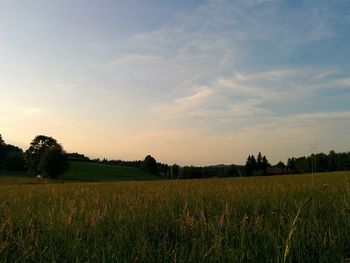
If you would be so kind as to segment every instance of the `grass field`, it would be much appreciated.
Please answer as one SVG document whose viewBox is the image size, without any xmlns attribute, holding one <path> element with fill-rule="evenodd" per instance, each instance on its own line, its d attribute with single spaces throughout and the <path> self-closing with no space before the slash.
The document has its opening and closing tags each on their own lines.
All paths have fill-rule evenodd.
<svg viewBox="0 0 350 263">
<path fill-rule="evenodd" d="M 13 184 L 17 185 L 20 184 L 33 184 L 38 183 L 38 181 L 34 176 L 27 173 L 28 172 L 9 171 L 1 171 L 0 174 L 0 185 L 4 185 Z"/>
<path fill-rule="evenodd" d="M 147 173 L 142 170 L 137 168 L 120 166 L 108 165 L 101 164 L 97 163 L 87 162 L 70 162 L 70 170 L 61 178 L 64 180 L 89 181 L 103 181 L 138 180 L 153 180 L 160 179 L 160 177 Z"/>
<path fill-rule="evenodd" d="M 6 171 L 0 172 L 0 184 L 29 184 L 56 183 L 68 181 L 91 182 L 116 181 L 148 180 L 158 180 L 161 178 L 159 176 L 153 175 L 145 172 L 141 169 L 130 167 L 118 166 L 101 164 L 97 163 L 87 162 L 70 162 L 70 167 L 67 173 L 56 181 L 38 180 L 34 175 L 23 172 L 14 172 Z"/>
<path fill-rule="evenodd" d="M 304 175 L 246 178 L 167 181 L 122 182 L 108 183 L 88 183 L 28 185 L 0 185 L 0 262 L 257 262 L 349 262 L 350 255 L 350 172 L 324 174 Z"/>
</svg>

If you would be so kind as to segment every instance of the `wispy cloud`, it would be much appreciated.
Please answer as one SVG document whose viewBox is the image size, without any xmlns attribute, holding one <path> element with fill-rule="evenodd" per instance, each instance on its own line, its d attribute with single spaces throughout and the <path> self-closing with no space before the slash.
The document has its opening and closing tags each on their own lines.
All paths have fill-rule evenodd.
<svg viewBox="0 0 350 263">
<path fill-rule="evenodd" d="M 341 112 L 326 112 L 314 113 L 314 109 L 304 109 L 305 112 L 299 115 L 300 110 L 297 105 L 314 99 L 321 90 L 335 92 L 333 79 L 323 79 L 332 72 L 332 76 L 337 73 L 329 70 L 309 68 L 303 69 L 287 68 L 289 69 L 273 70 L 251 73 L 234 73 L 231 77 L 227 78 L 220 77 L 209 85 L 197 91 L 193 94 L 189 96 L 176 98 L 171 101 L 162 103 L 152 107 L 152 111 L 157 114 L 160 119 L 180 119 L 188 124 L 200 121 L 210 126 L 220 123 L 234 124 L 242 127 L 255 126 L 268 121 L 275 121 L 281 119 L 290 120 L 298 118 L 305 119 L 309 116 L 316 118 L 320 118 L 324 116 L 337 116 L 345 118 L 347 113 Z M 275 104 L 279 105 L 284 102 L 294 106 L 294 110 L 288 112 L 282 108 L 278 108 Z"/>
<path fill-rule="evenodd" d="M 28 107 L 18 109 L 24 114 L 30 117 L 32 117 L 37 118 L 41 116 L 47 112 L 47 110 L 42 108 L 30 106 Z"/>
<path fill-rule="evenodd" d="M 350 87 L 350 78 L 341 78 L 343 79 L 338 79 L 333 81 L 334 84 L 339 87 Z"/>
<path fill-rule="evenodd" d="M 171 119 L 181 117 L 189 113 L 189 112 L 197 107 L 200 107 L 212 94 L 214 92 L 206 87 L 202 87 L 194 93 L 188 96 L 175 99 L 175 100 L 168 103 L 163 103 L 152 108 L 152 111 L 156 113 L 161 118 Z"/>
<path fill-rule="evenodd" d="M 163 59 L 159 56 L 152 55 L 136 54 L 127 54 L 129 55 L 124 55 L 109 62 L 109 65 L 124 65 L 128 64 L 137 63 L 147 64 L 160 62 Z"/>
</svg>

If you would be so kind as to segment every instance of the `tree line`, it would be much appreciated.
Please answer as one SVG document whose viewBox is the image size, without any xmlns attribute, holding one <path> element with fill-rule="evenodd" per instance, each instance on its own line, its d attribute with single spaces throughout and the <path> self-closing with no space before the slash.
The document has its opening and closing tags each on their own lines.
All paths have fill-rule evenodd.
<svg viewBox="0 0 350 263">
<path fill-rule="evenodd" d="M 271 166 L 268 161 L 265 155 L 262 155 L 260 151 L 255 159 L 255 156 L 253 155 L 249 155 L 246 162 L 244 172 L 245 172 L 244 175 L 247 176 L 259 176 L 266 175 L 268 174 L 267 169 L 267 168 Z"/>
<path fill-rule="evenodd" d="M 320 172 L 324 172 L 341 171 L 350 170 L 350 152 L 343 152 L 337 153 L 332 150 L 327 154 L 323 153 L 311 154 L 310 156 L 306 156 L 296 158 L 294 157 L 288 159 L 287 164 L 285 168 L 292 173 L 303 173 Z"/>
<path fill-rule="evenodd" d="M 25 163 L 23 151 L 21 148 L 8 144 L 6 144 L 1 135 L 0 133 L 0 170 L 19 171 L 24 171 L 25 169 Z"/>
<path fill-rule="evenodd" d="M 24 152 L 18 147 L 8 144 L 7 145 L 0 134 L 0 170 L 25 171 L 42 176 L 42 177 L 55 178 L 67 171 L 69 167 L 67 156 L 62 147 L 54 138 L 42 135 L 36 136 L 31 143 L 29 148 Z"/>
<path fill-rule="evenodd" d="M 92 162 L 110 165 L 134 167 L 141 169 L 148 173 L 155 174 L 167 179 L 184 179 L 199 178 L 222 177 L 253 176 L 260 176 L 276 174 L 288 174 L 335 171 L 350 170 L 350 152 L 337 153 L 331 150 L 328 154 L 320 153 L 307 156 L 289 158 L 286 165 L 281 161 L 272 166 L 267 159 L 267 157 L 259 152 L 257 156 L 249 155 L 244 166 L 234 165 L 219 165 L 199 167 L 193 166 L 180 166 L 177 164 L 170 165 L 158 162 L 151 155 L 147 155 L 144 160 L 126 161 L 122 160 L 92 159 L 80 153 L 66 153 L 61 145 L 54 138 L 43 135 L 39 135 L 34 138 L 29 147 L 24 153 L 21 148 L 5 143 L 0 133 L 0 170 L 25 171 L 46 177 L 55 178 L 67 171 L 69 166 L 69 161 Z"/>
</svg>

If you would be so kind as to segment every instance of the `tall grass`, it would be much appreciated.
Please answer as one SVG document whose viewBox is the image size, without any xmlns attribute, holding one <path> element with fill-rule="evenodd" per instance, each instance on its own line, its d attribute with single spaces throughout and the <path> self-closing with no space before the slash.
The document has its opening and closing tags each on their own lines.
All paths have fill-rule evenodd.
<svg viewBox="0 0 350 263">
<path fill-rule="evenodd" d="M 190 262 L 346 262 L 350 257 L 350 173 L 314 174 L 314 186 L 311 185 L 311 175 L 305 175 L 261 178 L 211 179 L 203 180 L 103 183 L 28 185 L 12 185 L 0 186 L 0 262 Z"/>
</svg>

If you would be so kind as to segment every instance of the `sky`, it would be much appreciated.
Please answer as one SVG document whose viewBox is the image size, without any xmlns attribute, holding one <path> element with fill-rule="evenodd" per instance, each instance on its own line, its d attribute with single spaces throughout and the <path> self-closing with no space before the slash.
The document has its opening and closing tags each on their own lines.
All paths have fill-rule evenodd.
<svg viewBox="0 0 350 263">
<path fill-rule="evenodd" d="M 181 165 L 244 164 L 248 155 L 263 152 L 272 164 L 292 156 L 308 155 L 312 152 L 350 151 L 350 4 L 348 0 L 318 0 L 308 1 L 286 0 L 210 0 L 206 1 L 188 0 L 130 0 L 126 1 L 110 0 L 0 0 L 0 133 L 6 142 L 26 149 L 35 136 L 41 134 L 54 137 L 69 152 L 79 152 L 94 158 L 133 160 L 142 159 L 150 153 L 158 161 L 170 164 L 177 163 Z"/>
</svg>

